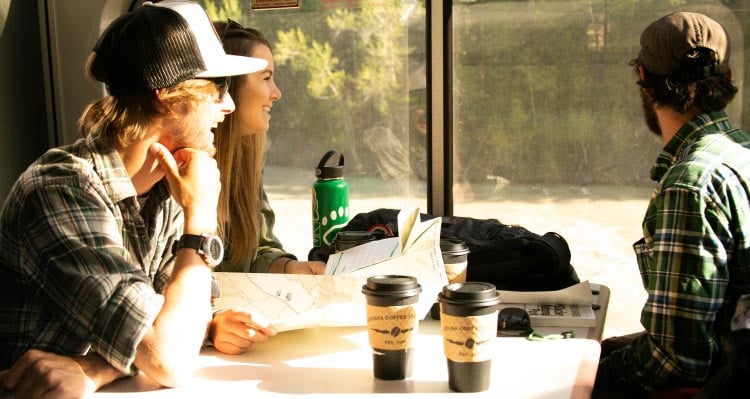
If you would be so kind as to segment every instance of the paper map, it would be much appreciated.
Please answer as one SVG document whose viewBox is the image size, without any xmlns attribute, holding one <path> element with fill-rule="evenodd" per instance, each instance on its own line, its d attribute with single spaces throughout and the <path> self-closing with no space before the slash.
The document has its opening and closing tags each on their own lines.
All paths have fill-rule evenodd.
<svg viewBox="0 0 750 399">
<path fill-rule="evenodd" d="M 216 307 L 224 309 L 231 308 L 245 308 L 250 310 L 254 316 L 260 314 L 274 325 L 278 332 L 315 326 L 340 326 L 365 324 L 364 314 L 360 315 L 362 320 L 350 316 L 356 316 L 364 309 L 360 279 L 354 276 L 307 275 L 246 273 L 214 273 L 221 286 L 222 296 L 215 301 Z M 348 317 L 338 317 L 339 313 Z"/>
<path fill-rule="evenodd" d="M 399 231 L 408 232 L 409 236 L 396 241 L 380 240 L 359 246 L 329 257 L 327 272 L 336 274 L 318 275 L 307 275 L 252 273 L 213 273 L 221 287 L 221 297 L 214 300 L 214 309 L 245 308 L 251 311 L 255 317 L 265 317 L 278 332 L 320 326 L 347 326 L 366 325 L 365 297 L 360 290 L 369 276 L 383 274 L 396 274 L 416 276 L 422 288 L 416 310 L 420 318 L 427 315 L 438 294 L 447 281 L 439 243 L 440 239 L 441 217 L 421 222 L 418 216 L 419 209 L 402 210 L 399 216 Z M 401 223 L 412 223 L 402 229 Z"/>
</svg>

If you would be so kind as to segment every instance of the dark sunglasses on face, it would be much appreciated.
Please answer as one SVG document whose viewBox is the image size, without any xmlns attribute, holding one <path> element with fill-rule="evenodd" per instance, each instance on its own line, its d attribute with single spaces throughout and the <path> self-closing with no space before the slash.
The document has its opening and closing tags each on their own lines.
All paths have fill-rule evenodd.
<svg viewBox="0 0 750 399">
<path fill-rule="evenodd" d="M 206 78 L 215 84 L 217 88 L 218 94 L 219 99 L 223 98 L 227 93 L 229 89 L 230 81 L 230 77 L 219 77 L 215 78 Z"/>
</svg>

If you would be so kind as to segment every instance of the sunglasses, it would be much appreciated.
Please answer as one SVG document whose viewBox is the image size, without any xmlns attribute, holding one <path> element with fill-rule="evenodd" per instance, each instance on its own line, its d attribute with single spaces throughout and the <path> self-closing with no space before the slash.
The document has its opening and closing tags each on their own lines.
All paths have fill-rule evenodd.
<svg viewBox="0 0 750 399">
<path fill-rule="evenodd" d="M 217 88 L 218 94 L 219 99 L 223 98 L 227 93 L 229 89 L 230 83 L 230 77 L 218 77 L 214 78 L 206 78 L 215 84 Z"/>
<path fill-rule="evenodd" d="M 220 36 L 220 40 L 223 42 L 226 37 L 233 36 L 234 33 L 244 31 L 244 27 L 237 22 L 229 18 L 225 24 L 224 29 Z M 227 93 L 229 89 L 231 79 L 228 77 L 219 77 L 217 78 L 209 78 L 208 80 L 212 81 L 217 87 L 219 98 L 223 98 Z"/>
<path fill-rule="evenodd" d="M 224 29 L 220 36 L 220 39 L 223 43 L 225 38 L 230 37 L 238 33 L 242 33 L 246 30 L 242 25 L 235 21 L 231 19 L 227 19 L 227 21 L 225 24 Z"/>
<path fill-rule="evenodd" d="M 527 336 L 533 332 L 531 326 L 529 314 L 523 309 L 515 307 L 503 308 L 498 314 L 497 329 L 497 336 L 514 336 L 518 337 L 523 336 Z"/>
<path fill-rule="evenodd" d="M 498 314 L 497 329 L 496 337 L 525 337 L 529 340 L 534 341 L 539 341 L 551 339 L 564 339 L 575 338 L 575 332 L 572 330 L 564 331 L 559 334 L 542 335 L 535 332 L 531 325 L 530 316 L 524 309 L 514 307 L 503 308 Z"/>
</svg>

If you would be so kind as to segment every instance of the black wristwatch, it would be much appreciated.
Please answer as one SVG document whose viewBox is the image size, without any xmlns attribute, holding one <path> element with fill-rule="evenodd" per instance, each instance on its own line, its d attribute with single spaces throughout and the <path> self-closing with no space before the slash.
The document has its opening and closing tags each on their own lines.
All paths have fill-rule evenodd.
<svg viewBox="0 0 750 399">
<path fill-rule="evenodd" d="M 191 248 L 196 250 L 202 257 L 208 266 L 214 267 L 222 262 L 224 254 L 224 248 L 221 238 L 213 234 L 200 235 L 188 234 L 183 234 L 179 240 L 174 242 L 172 252 L 174 255 L 179 249 L 186 248 Z"/>
</svg>

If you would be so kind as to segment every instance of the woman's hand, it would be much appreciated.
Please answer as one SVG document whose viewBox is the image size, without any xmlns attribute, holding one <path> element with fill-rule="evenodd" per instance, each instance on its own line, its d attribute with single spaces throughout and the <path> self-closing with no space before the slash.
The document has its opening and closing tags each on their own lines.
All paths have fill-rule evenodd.
<svg viewBox="0 0 750 399">
<path fill-rule="evenodd" d="M 315 274 L 320 275 L 325 274 L 326 263 L 318 261 L 298 261 L 288 258 L 279 258 L 273 262 L 278 262 L 282 264 L 280 272 L 287 274 Z"/>
</svg>

